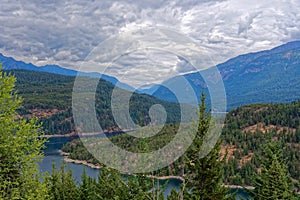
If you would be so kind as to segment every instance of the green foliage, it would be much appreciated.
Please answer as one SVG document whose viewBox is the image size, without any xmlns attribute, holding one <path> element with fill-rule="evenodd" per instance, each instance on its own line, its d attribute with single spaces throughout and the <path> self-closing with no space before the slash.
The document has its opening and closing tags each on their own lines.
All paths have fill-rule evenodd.
<svg viewBox="0 0 300 200">
<path fill-rule="evenodd" d="M 116 171 L 105 167 L 101 170 L 97 181 L 83 174 L 81 183 L 77 187 L 70 171 L 65 171 L 64 165 L 58 172 L 53 168 L 52 174 L 43 178 L 41 183 L 37 167 L 37 162 L 42 155 L 40 150 L 44 141 L 39 138 L 41 127 L 37 125 L 42 121 L 44 130 L 49 134 L 65 134 L 74 131 L 74 125 L 71 109 L 71 94 L 74 78 L 37 72 L 19 71 L 13 71 L 19 78 L 17 82 L 17 88 L 24 98 L 24 108 L 20 106 L 21 100 L 14 91 L 15 78 L 2 72 L 0 78 L 0 198 L 7 199 L 132 199 L 163 199 L 163 187 L 159 187 L 154 179 L 149 179 L 142 175 L 130 176 L 125 177 Z M 209 134 L 214 134 L 208 131 L 212 118 L 206 110 L 204 94 L 199 109 L 199 119 L 197 123 L 197 132 L 195 140 L 185 155 L 169 166 L 154 173 L 158 175 L 172 175 L 184 177 L 185 181 L 180 192 L 173 191 L 167 199 L 228 199 L 233 198 L 222 184 L 249 185 L 254 184 L 255 189 L 252 194 L 255 199 L 294 199 L 293 185 L 289 173 L 295 180 L 300 178 L 300 159 L 299 155 L 300 129 L 300 101 L 289 104 L 260 104 L 241 107 L 228 113 L 223 131 L 224 144 L 228 146 L 235 146 L 233 156 L 220 158 L 220 151 L 222 143 L 220 139 L 206 157 L 199 157 L 199 152 L 204 142 L 203 138 Z M 148 110 L 151 106 L 157 103 L 164 105 L 167 109 L 169 123 L 163 127 L 157 127 L 160 131 L 155 136 L 147 138 L 136 138 L 126 134 L 109 137 L 112 142 L 122 148 L 132 152 L 147 152 L 156 150 L 164 146 L 173 139 L 178 129 L 178 124 L 172 122 L 178 122 L 179 105 L 161 101 L 147 95 L 133 94 L 130 104 L 130 113 L 136 123 L 146 126 L 149 122 Z M 118 130 L 113 119 L 109 101 L 113 85 L 101 80 L 97 89 L 96 107 L 99 123 L 109 131 Z M 63 151 L 70 153 L 70 157 L 74 159 L 86 160 L 94 164 L 99 163 L 86 149 L 78 139 L 64 146 Z M 24 120 L 21 116 L 27 116 L 32 108 L 37 108 L 42 110 L 57 109 L 55 113 L 37 120 L 33 118 Z M 263 148 L 259 148 L 269 140 L 275 140 L 280 141 L 282 145 L 272 143 Z M 248 128 L 259 124 L 266 131 L 256 128 L 255 132 L 250 132 Z M 256 173 L 255 183 L 251 183 L 251 177 Z M 242 161 L 250 155 L 248 162 Z M 257 169 L 262 169 L 258 174 Z"/>
<path fill-rule="evenodd" d="M 49 199 L 58 200 L 73 199 L 77 199 L 79 195 L 78 194 L 78 190 L 72 176 L 72 172 L 69 170 L 65 171 L 65 165 L 64 162 L 61 166 L 60 170 L 56 171 L 55 166 L 56 165 L 53 165 L 52 170 L 52 172 L 50 176 L 46 176 L 44 181 L 47 186 Z"/>
<path fill-rule="evenodd" d="M 199 119 L 197 122 L 197 133 L 194 141 L 187 153 L 184 159 L 184 156 L 168 167 L 157 172 L 156 173 L 160 175 L 173 175 L 182 176 L 186 179 L 180 192 L 173 191 L 169 199 L 195 199 L 229 199 L 234 198 L 229 194 L 229 189 L 224 188 L 223 183 L 223 166 L 225 158 L 220 161 L 220 156 L 221 140 L 219 140 L 215 146 L 205 158 L 199 158 L 199 153 L 202 146 L 204 137 L 207 136 L 208 131 L 211 120 L 210 114 L 206 111 L 204 94 L 203 96 L 202 103 L 199 108 Z M 178 125 L 171 125 L 164 126 L 161 132 L 145 141 L 145 139 L 137 139 L 125 134 L 112 137 L 110 137 L 110 140 L 119 146 L 128 150 L 135 151 L 149 151 L 151 147 L 160 146 L 161 143 L 167 142 L 175 136 Z M 69 152 L 71 157 L 74 156 L 78 158 L 86 155 L 89 160 L 93 157 L 85 150 L 81 141 L 75 140 L 64 146 L 63 151 Z M 107 177 L 112 171 L 101 171 L 101 180 L 99 176 L 99 181 L 105 181 L 100 184 L 102 185 L 110 180 L 104 180 L 102 176 Z M 116 184 L 121 182 L 119 177 L 114 173 L 110 177 L 111 184 Z M 118 193 L 108 186 L 109 190 L 102 189 L 101 193 L 108 193 L 104 196 L 110 196 L 112 191 L 115 195 Z M 118 185 L 113 187 L 114 188 L 123 186 Z M 187 124 L 187 132 L 190 128 Z M 126 191 L 126 188 L 121 189 Z M 139 179 L 139 185 L 141 180 Z M 119 180 L 117 181 L 111 181 L 113 180 Z M 119 195 L 124 196 L 125 194 Z"/>
<path fill-rule="evenodd" d="M 44 132 L 49 135 L 56 134 L 66 134 L 75 132 L 74 122 L 71 107 L 72 109 L 72 94 L 75 77 L 70 76 L 66 76 L 48 73 L 22 70 L 9 71 L 17 77 L 16 87 L 23 99 L 23 107 L 18 110 L 22 116 L 29 116 L 33 111 L 31 110 L 38 110 L 41 114 L 39 120 L 43 125 Z M 133 93 L 130 99 L 129 106 L 129 113 L 135 123 L 143 125 L 146 125 L 150 123 L 149 109 L 152 105 L 161 104 L 166 109 L 167 115 L 167 123 L 179 122 L 181 120 L 180 111 L 180 105 L 177 103 L 172 103 L 160 100 L 154 97 L 148 95 Z M 95 104 L 96 108 L 97 119 L 103 130 L 108 132 L 120 130 L 113 118 L 111 107 L 111 97 L 114 85 L 100 78 L 96 92 L 96 100 Z M 83 81 L 87 82 L 91 82 L 96 79 L 86 77 L 82 77 Z M 120 90 L 125 96 L 130 94 L 128 91 Z M 50 112 L 50 116 L 43 116 L 46 112 Z M 192 106 L 184 105 L 188 108 L 193 109 Z M 120 119 L 125 121 L 127 119 Z"/>
<path fill-rule="evenodd" d="M 51 175 L 47 177 L 45 181 L 49 190 L 49 198 L 57 200 L 61 199 L 70 200 L 109 200 L 113 199 L 118 200 L 126 200 L 130 199 L 137 200 L 147 200 L 151 199 L 164 200 L 162 188 L 157 187 L 157 185 L 153 185 L 151 180 L 141 175 L 123 177 L 118 171 L 106 167 L 102 168 L 99 172 L 98 181 L 95 179 L 87 176 L 84 171 L 82 175 L 82 180 L 78 187 L 76 186 L 74 180 L 73 180 L 71 171 L 67 170 L 66 172 L 64 164 L 59 171 L 55 171 L 55 167 L 54 167 Z"/>
<path fill-rule="evenodd" d="M 37 137 L 40 129 L 35 119 L 23 120 L 17 115 L 16 110 L 23 114 L 29 113 L 25 110 L 33 108 L 25 102 L 24 108 L 20 108 L 20 100 L 13 91 L 14 78 L 9 79 L 5 74 L 1 80 L 2 98 L 1 107 L 2 127 L 2 133 L 11 131 L 11 137 L 0 137 L 3 141 L 8 142 L 9 149 L 5 145 L 0 147 L 8 151 L 1 150 L 1 178 L 10 180 L 5 182 L 1 186 L 5 192 L 2 192 L 3 198 L 76 199 L 163 199 L 163 187 L 158 187 L 155 181 L 140 175 L 123 178 L 118 171 L 106 168 L 100 171 L 98 181 L 83 174 L 81 184 L 77 187 L 70 171 L 65 171 L 64 165 L 58 172 L 53 168 L 52 176 L 47 176 L 41 184 L 40 178 L 37 174 L 36 164 L 43 142 Z M 207 133 L 211 117 L 206 111 L 203 95 L 202 103 L 199 108 L 198 133 L 194 142 L 187 155 L 188 161 L 185 166 L 183 157 L 157 174 L 182 175 L 186 169 L 186 188 L 179 192 L 173 191 L 169 199 L 182 199 L 184 191 L 185 198 L 198 199 L 223 199 L 228 198 L 228 190 L 222 186 L 223 162 L 220 158 L 219 152 L 221 145 L 220 141 L 206 157 L 198 159 L 198 154 L 203 142 L 203 138 Z M 71 87 L 72 79 L 63 76 L 53 80 L 54 87 L 49 90 L 47 83 L 47 73 L 42 77 L 37 82 L 30 80 L 37 87 L 42 79 L 45 84 L 45 88 L 35 88 L 34 93 L 38 92 L 39 104 L 34 105 L 41 109 L 50 108 L 64 109 L 48 118 L 41 119 L 44 123 L 44 129 L 50 133 L 67 133 L 72 130 L 73 122 L 67 95 L 68 91 Z M 110 138 L 112 142 L 125 149 L 135 152 L 146 152 L 158 149 L 172 140 L 178 128 L 177 124 L 170 124 L 163 127 L 155 137 L 138 139 L 125 134 Z M 139 108 L 141 102 L 144 106 L 142 111 L 135 114 L 136 110 L 132 111 L 135 120 L 141 118 L 140 124 L 148 124 L 147 116 L 143 115 L 156 100 L 152 100 L 146 95 L 133 95 L 132 108 Z M 64 150 L 71 153 L 71 158 L 86 160 L 93 163 L 97 162 L 86 150 L 80 141 L 65 146 Z M 22 94 L 31 101 L 32 90 L 24 85 Z M 98 113 L 107 112 L 104 116 L 109 119 L 109 108 L 99 107 Z M 105 82 L 99 86 L 99 92 L 110 91 Z M 46 92 L 53 93 L 51 104 L 49 108 L 48 96 L 43 96 Z M 99 97 L 97 105 L 107 105 L 103 103 L 107 96 Z M 20 78 L 19 86 L 29 80 Z M 61 97 L 55 93 L 65 93 Z M 109 127 L 115 123 L 108 122 Z M 11 117 L 8 121 L 6 117 Z M 16 73 L 25 73 L 21 71 Z"/>
<path fill-rule="evenodd" d="M 15 78 L 7 75 L 6 73 L 1 73 L 0 80 L 0 169 L 0 199 L 51 199 L 55 200 L 98 199 L 137 199 L 163 199 L 163 189 L 153 184 L 154 182 L 142 175 L 130 176 L 125 178 L 118 172 L 112 169 L 104 168 L 100 171 L 98 181 L 89 177 L 84 173 L 82 176 L 82 183 L 77 187 L 70 170 L 65 170 L 64 163 L 57 172 L 54 165 L 51 175 L 40 177 L 38 173 L 38 168 L 37 163 L 42 156 L 41 149 L 45 141 L 40 138 L 40 133 L 41 127 L 37 125 L 37 121 L 33 118 L 29 120 L 21 118 L 16 111 L 20 106 L 21 100 L 14 91 L 14 86 Z"/>
<path fill-rule="evenodd" d="M 79 199 L 82 200 L 88 200 L 97 199 L 96 186 L 96 180 L 92 178 L 87 176 L 85 170 L 82 175 L 81 182 L 81 184 L 79 186 Z"/>
<path fill-rule="evenodd" d="M 300 148 L 298 144 L 300 141 L 300 125 L 299 121 L 300 117 L 300 101 L 287 104 L 257 104 L 244 106 L 231 111 L 227 115 L 225 125 L 223 129 L 223 133 L 224 144 L 228 147 L 234 147 L 234 152 L 232 157 L 231 155 L 225 166 L 225 184 L 244 185 L 251 185 L 251 178 L 260 166 L 261 165 L 261 161 L 260 157 L 263 157 L 262 147 L 261 149 L 260 146 L 265 144 L 270 140 L 277 140 L 281 142 L 283 146 L 283 155 L 287 162 L 287 168 L 293 179 L 299 180 L 300 176 L 300 158 L 299 154 Z M 251 132 L 250 129 L 251 127 L 254 127 Z"/>
<path fill-rule="evenodd" d="M 293 185 L 289 174 L 286 166 L 283 159 L 282 149 L 281 151 L 282 146 L 278 143 L 270 142 L 264 148 L 263 161 L 261 167 L 261 172 L 257 174 L 253 185 L 255 188 L 252 194 L 255 200 L 268 200 L 268 199 L 272 200 L 283 199 L 290 200 L 295 199 L 295 195 L 293 189 Z"/>
<path fill-rule="evenodd" d="M 115 170 L 108 168 L 102 168 L 99 173 L 98 182 L 96 185 L 96 189 L 99 199 L 118 199 L 122 200 L 131 199 L 141 200 L 148 199 L 163 199 L 162 192 L 160 191 L 152 192 L 153 185 L 152 185 L 150 180 L 145 177 L 139 175 L 135 176 L 122 177 L 120 173 Z"/>
<path fill-rule="evenodd" d="M 128 151 L 135 152 L 141 152 L 139 153 L 147 152 L 151 152 L 157 150 L 161 148 L 170 142 L 174 137 L 178 128 L 178 124 L 170 124 L 163 127 L 157 127 L 153 129 L 150 129 L 144 132 L 148 133 L 149 131 L 158 132 L 155 136 L 151 137 L 143 138 L 138 138 L 131 136 L 127 134 L 120 134 L 115 136 L 111 136 L 107 135 L 111 142 L 119 147 Z M 67 152 L 65 153 L 70 153 L 70 158 L 75 159 L 81 160 L 85 160 L 96 165 L 97 161 L 93 156 L 86 148 L 83 144 L 82 141 L 77 139 L 72 141 L 68 143 L 63 146 L 62 151 Z M 97 152 L 98 146 L 92 145 L 96 141 L 101 142 L 101 138 L 89 137 L 91 138 L 84 138 L 85 144 L 90 146 L 90 148 L 94 148 L 93 152 Z M 147 129 L 142 129 L 145 130 Z"/>
<path fill-rule="evenodd" d="M 166 198 L 169 200 L 182 200 L 182 192 L 181 191 L 177 191 L 174 189 L 172 189 L 170 195 Z"/>
<path fill-rule="evenodd" d="M 44 185 L 39 182 L 39 178 L 37 162 L 39 161 L 42 156 L 41 148 L 43 148 L 44 140 L 40 139 L 41 132 L 36 120 L 32 119 L 28 121 L 23 119 L 17 114 L 16 110 L 20 108 L 21 100 L 14 90 L 15 78 L 1 71 L 0 72 L 0 198 L 7 199 L 42 199 L 46 198 L 46 189 Z"/>
<path fill-rule="evenodd" d="M 210 114 L 206 110 L 204 93 L 202 93 L 201 103 L 199 107 L 199 118 L 197 126 L 197 132 L 193 143 L 187 152 L 186 155 L 185 181 L 186 186 L 191 192 L 186 191 L 184 194 L 184 199 L 206 199 L 204 200 L 226 199 L 233 198 L 228 194 L 230 189 L 226 189 L 223 185 L 223 163 L 225 159 L 224 157 L 221 161 L 220 156 L 221 140 L 218 140 L 217 144 L 213 147 L 211 151 L 205 157 L 201 157 L 200 151 L 205 142 L 204 138 L 209 134 L 215 134 L 213 133 L 209 133 L 209 129 L 211 120 L 212 120 Z"/>
<path fill-rule="evenodd" d="M 222 164 L 224 168 L 224 184 L 233 185 L 251 186 L 251 181 L 253 176 L 261 166 L 261 159 L 264 155 L 261 146 L 265 144 L 270 140 L 277 140 L 282 142 L 282 152 L 287 164 L 287 168 L 293 179 L 299 180 L 300 164 L 300 159 L 299 154 L 300 148 L 298 144 L 300 141 L 299 118 L 300 101 L 289 104 L 266 104 L 250 105 L 239 108 L 228 113 L 227 115 L 222 137 L 223 141 L 223 145 L 235 147 L 233 154 L 224 158 Z M 125 149 L 135 152 L 143 152 L 143 148 L 148 146 L 148 150 L 153 150 L 170 141 L 176 133 L 177 125 L 168 124 L 156 136 L 146 139 L 138 139 L 125 134 L 112 137 L 110 139 L 113 143 Z M 81 158 L 94 162 L 93 158 L 80 141 L 75 141 L 66 145 L 64 151 L 69 152 L 74 159 Z M 166 176 L 164 175 L 182 176 L 184 172 L 189 173 L 188 164 L 184 165 L 184 159 L 181 157 L 171 165 L 156 172 L 159 175 Z M 201 137 L 197 137 L 194 143 L 190 150 L 190 160 L 197 160 L 197 150 L 201 145 L 202 142 Z M 274 128 L 264 133 L 258 129 L 254 132 L 242 131 L 246 128 L 261 123 L 263 128 L 270 126 Z M 220 146 L 220 140 L 213 150 L 207 162 L 202 161 L 206 164 L 210 161 L 218 157 L 217 150 Z M 208 123 L 209 116 L 205 113 L 200 119 L 202 124 Z M 180 198 L 182 194 L 174 191 L 171 198 Z M 205 125 L 198 127 L 199 134 L 205 132 Z M 243 161 L 246 157 L 248 160 Z M 202 108 L 202 112 L 206 109 Z M 194 167 L 190 166 L 191 170 Z M 193 161 L 191 165 L 195 164 Z"/>
</svg>

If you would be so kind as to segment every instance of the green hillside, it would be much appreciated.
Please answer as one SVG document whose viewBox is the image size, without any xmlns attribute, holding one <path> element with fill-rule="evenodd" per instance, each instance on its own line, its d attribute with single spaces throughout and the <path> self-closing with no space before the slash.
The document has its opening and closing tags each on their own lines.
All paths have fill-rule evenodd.
<svg viewBox="0 0 300 200">
<path fill-rule="evenodd" d="M 299 153 L 300 149 L 300 100 L 289 104 L 259 104 L 243 106 L 231 111 L 227 115 L 225 125 L 223 129 L 224 145 L 224 149 L 228 148 L 228 161 L 225 170 L 225 175 L 227 183 L 232 184 L 247 185 L 251 184 L 250 180 L 253 172 L 259 170 L 261 162 L 259 158 L 262 152 L 261 146 L 271 140 L 280 141 L 282 145 L 283 154 L 292 178 L 299 180 L 300 176 L 300 157 Z"/>
<path fill-rule="evenodd" d="M 66 76 L 48 73 L 24 70 L 14 70 L 9 72 L 13 74 L 17 79 L 16 86 L 17 91 L 23 99 L 23 108 L 18 111 L 21 115 L 29 118 L 36 115 L 43 124 L 44 130 L 46 134 L 71 134 L 75 132 L 74 122 L 72 114 L 72 93 L 75 77 L 70 76 Z M 171 103 L 163 101 L 149 95 L 133 93 L 130 102 L 130 114 L 135 122 L 142 125 L 146 125 L 150 122 L 149 109 L 153 104 L 161 104 L 166 109 L 167 115 L 167 123 L 180 121 L 180 105 L 177 103 Z M 96 93 L 96 101 L 95 103 L 98 120 L 104 131 L 120 131 L 112 116 L 110 101 L 110 97 L 115 85 L 101 79 L 99 82 Z M 84 77 L 88 80 L 92 78 Z M 124 90 L 123 92 L 128 92 Z"/>
<path fill-rule="evenodd" d="M 283 152 L 290 174 L 294 180 L 300 180 L 300 157 L 299 153 L 300 149 L 300 101 L 287 104 L 256 104 L 243 106 L 231 111 L 227 114 L 224 128 L 222 134 L 223 144 L 221 150 L 221 155 L 224 155 L 227 149 L 228 153 L 224 170 L 225 183 L 229 185 L 252 185 L 251 180 L 255 172 L 260 169 L 261 165 L 262 150 L 262 146 L 271 140 L 281 141 Z M 111 137 L 110 140 L 117 145 L 132 152 L 141 152 L 146 145 L 148 151 L 156 150 L 171 140 L 175 135 L 177 130 L 175 125 L 172 124 L 167 126 L 154 137 L 147 139 L 137 139 L 126 135 L 122 135 Z M 75 140 L 64 146 L 63 151 L 70 153 L 71 159 L 87 160 L 94 164 L 98 162 L 86 149 L 80 140 Z M 180 159 L 167 168 L 160 170 L 159 175 L 169 175 L 178 176 L 180 173 L 181 163 Z"/>
<path fill-rule="evenodd" d="M 205 88 L 208 99 L 210 98 L 208 89 L 202 75 L 206 75 L 209 81 L 220 81 L 214 78 L 216 68 L 220 72 L 226 93 L 227 101 L 227 107 L 228 111 L 239 106 L 258 103 L 289 103 L 298 100 L 300 97 L 300 92 L 299 88 L 300 82 L 300 72 L 299 68 L 300 58 L 300 41 L 294 41 L 269 50 L 246 54 L 237 56 L 215 66 L 215 68 L 209 68 L 203 71 L 183 75 L 180 77 L 174 77 L 165 81 L 163 85 L 171 88 L 176 85 L 183 84 L 182 80 L 187 80 L 191 85 L 198 97 L 200 96 L 201 88 Z M 173 94 L 165 87 L 161 86 L 152 95 L 161 99 L 176 102 L 177 100 Z M 184 102 L 191 103 L 191 98 L 186 97 Z M 183 90 L 181 93 L 189 93 Z"/>
</svg>

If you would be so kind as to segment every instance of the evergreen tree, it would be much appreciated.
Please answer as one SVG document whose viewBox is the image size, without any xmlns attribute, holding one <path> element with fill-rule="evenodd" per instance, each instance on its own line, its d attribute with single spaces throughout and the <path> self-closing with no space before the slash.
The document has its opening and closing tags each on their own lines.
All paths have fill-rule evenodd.
<svg viewBox="0 0 300 200">
<path fill-rule="evenodd" d="M 96 185 L 95 191 L 97 199 L 109 200 L 111 199 L 126 200 L 130 199 L 135 200 L 152 200 L 150 199 L 162 200 L 164 199 L 163 192 L 163 188 L 158 188 L 157 185 L 153 185 L 151 180 L 145 176 L 137 174 L 138 175 L 132 175 L 124 177 L 116 170 L 105 167 L 99 171 L 98 181 Z"/>
<path fill-rule="evenodd" d="M 289 174 L 283 158 L 282 147 L 279 142 L 270 142 L 264 146 L 263 157 L 263 162 L 261 168 L 261 172 L 257 174 L 253 182 L 254 182 L 253 186 L 255 187 L 254 191 L 250 192 L 252 196 L 255 200 L 269 200 L 267 199 L 274 200 L 291 200 L 296 198 L 295 194 L 293 190 L 293 185 Z"/>
<path fill-rule="evenodd" d="M 64 162 L 61 166 L 60 170 L 56 171 L 55 166 L 53 163 L 52 171 L 51 175 L 45 178 L 45 182 L 47 186 L 48 189 L 49 199 L 58 200 L 78 199 L 79 195 L 78 194 L 78 189 L 76 185 L 72 176 L 72 171 L 68 170 L 66 172 Z"/>
<path fill-rule="evenodd" d="M 82 200 L 90 200 L 97 199 L 96 192 L 96 180 L 94 178 L 90 177 L 87 176 L 85 170 L 84 170 L 82 175 L 80 187 L 79 185 L 79 199 Z"/>
<path fill-rule="evenodd" d="M 194 199 L 217 200 L 233 198 L 228 194 L 230 190 L 223 186 L 223 166 L 225 158 L 220 159 L 221 140 L 219 139 L 215 146 L 211 150 L 204 158 L 200 158 L 200 150 L 204 144 L 203 145 L 205 136 L 207 136 L 212 118 L 209 112 L 206 111 L 205 100 L 205 96 L 203 92 L 202 94 L 201 102 L 199 106 L 199 118 L 197 122 L 197 132 L 193 143 L 187 152 L 186 157 L 186 168 L 188 173 L 185 174 L 186 186 L 190 191 L 185 191 L 184 195 L 184 199 Z"/>
<path fill-rule="evenodd" d="M 47 198 L 47 193 L 45 185 L 41 184 L 39 180 L 38 167 L 37 163 L 42 156 L 41 148 L 43 147 L 44 141 L 39 138 L 40 134 L 40 126 L 35 125 L 37 124 L 35 119 L 28 120 L 23 119 L 17 114 L 16 110 L 20 108 L 21 104 L 21 99 L 14 90 L 15 78 L 2 71 L 1 65 L 0 68 L 0 199 L 43 199 Z"/>
<path fill-rule="evenodd" d="M 167 198 L 167 200 L 181 200 L 182 199 L 181 196 L 181 192 L 174 189 L 173 188 Z"/>
</svg>

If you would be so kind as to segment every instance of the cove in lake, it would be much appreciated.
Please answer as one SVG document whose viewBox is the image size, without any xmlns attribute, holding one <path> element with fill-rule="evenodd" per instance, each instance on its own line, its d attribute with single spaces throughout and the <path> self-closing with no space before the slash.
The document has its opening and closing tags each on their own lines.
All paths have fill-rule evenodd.
<svg viewBox="0 0 300 200">
<path fill-rule="evenodd" d="M 79 137 L 51 137 L 53 138 L 49 138 L 47 143 L 46 144 L 46 148 L 44 151 L 44 156 L 43 160 L 39 163 L 40 171 L 43 172 L 47 172 L 50 174 L 52 170 L 52 163 L 54 163 L 56 167 L 56 169 L 60 169 L 60 167 L 63 162 L 63 156 L 61 156 L 59 151 L 63 146 L 66 143 L 75 139 Z M 66 167 L 72 171 L 73 177 L 78 185 L 81 181 L 81 176 L 84 170 L 88 176 L 92 177 L 97 179 L 98 177 L 99 169 L 94 169 L 89 167 L 85 165 L 72 163 L 66 163 Z M 179 190 L 181 182 L 180 180 L 174 179 L 169 179 L 166 187 L 165 196 L 166 196 L 170 193 L 172 189 L 175 189 Z M 242 199 L 249 199 L 248 195 L 242 190 L 239 190 L 239 191 L 236 198 L 237 200 Z M 159 184 L 164 184 L 166 181 L 161 180 L 160 179 Z"/>
<path fill-rule="evenodd" d="M 59 154 L 61 153 L 59 151 L 63 146 L 66 143 L 75 139 L 79 137 L 51 137 L 46 144 L 46 148 L 44 151 L 44 156 L 43 160 L 39 163 L 40 171 L 43 172 L 47 172 L 50 174 L 52 170 L 52 164 L 54 163 L 56 167 L 56 169 L 60 169 L 61 165 L 63 162 L 63 156 Z M 66 168 L 71 170 L 74 178 L 78 185 L 81 181 L 81 177 L 84 170 L 88 176 L 92 177 L 97 179 L 98 177 L 99 169 L 97 169 L 91 168 L 85 165 L 72 163 L 66 163 Z M 180 187 L 181 181 L 180 181 L 176 179 L 170 179 L 168 182 L 165 193 L 165 195 L 171 194 L 170 193 L 172 189 L 179 189 Z M 159 184 L 163 184 L 167 181 L 161 180 L 160 179 Z"/>
</svg>

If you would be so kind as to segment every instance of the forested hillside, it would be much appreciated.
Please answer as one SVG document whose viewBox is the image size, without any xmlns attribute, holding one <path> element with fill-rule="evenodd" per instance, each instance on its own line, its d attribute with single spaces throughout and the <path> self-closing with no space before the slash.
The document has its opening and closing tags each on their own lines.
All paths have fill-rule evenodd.
<svg viewBox="0 0 300 200">
<path fill-rule="evenodd" d="M 17 91 L 23 99 L 23 107 L 19 111 L 20 114 L 29 118 L 32 116 L 38 117 L 43 126 L 45 134 L 74 134 L 75 129 L 72 114 L 72 93 L 75 77 L 70 76 L 66 76 L 49 73 L 24 70 L 14 70 L 9 72 L 17 78 L 16 87 Z M 167 116 L 167 122 L 176 122 L 180 121 L 180 105 L 177 103 L 169 103 L 144 94 L 139 94 L 133 93 L 130 103 L 130 114 L 135 122 L 141 124 L 147 124 L 151 121 L 148 112 L 150 107 L 155 104 L 161 104 L 166 108 Z M 120 131 L 112 117 L 110 101 L 111 94 L 114 88 L 114 85 L 104 80 L 100 79 L 96 93 L 96 103 L 95 101 L 97 116 L 100 124 L 103 129 L 108 132 L 113 131 Z M 87 80 L 93 78 L 86 77 Z"/>
<path fill-rule="evenodd" d="M 217 69 L 219 71 L 223 81 L 227 99 L 227 107 L 228 111 L 237 107 L 248 104 L 261 103 L 277 103 L 284 102 L 288 103 L 300 99 L 300 93 L 298 88 L 300 83 L 300 72 L 299 68 L 300 58 L 300 41 L 293 41 L 269 50 L 249 53 L 232 58 L 223 63 L 218 64 L 214 67 L 199 72 L 189 73 L 180 76 L 176 76 L 166 80 L 161 84 L 147 85 L 140 89 L 139 93 L 146 93 L 165 101 L 176 102 L 178 101 L 174 93 L 169 90 L 169 88 L 176 88 L 177 93 L 185 94 L 181 99 L 182 103 L 187 103 L 192 104 L 193 94 L 189 92 L 189 87 L 183 87 L 187 81 L 199 98 L 203 87 L 208 100 L 210 97 L 207 85 L 207 81 L 220 81 L 216 79 L 217 75 L 215 71 Z M 18 61 L 13 58 L 4 56 L 0 52 L 0 60 L 5 70 L 30 70 L 43 73 L 47 72 L 70 76 L 76 76 L 78 72 L 73 70 L 54 65 L 48 65 L 39 67 L 29 63 L 29 64 L 22 61 Z M 105 80 L 115 85 L 118 81 L 118 86 L 129 91 L 135 90 L 130 86 L 120 82 L 115 78 L 104 74 L 100 76 Z M 89 77 L 99 77 L 100 73 L 89 73 L 81 72 L 82 75 Z M 207 80 L 202 79 L 203 74 Z"/>
<path fill-rule="evenodd" d="M 280 142 L 284 157 L 290 173 L 295 182 L 300 179 L 300 158 L 299 154 L 300 148 L 300 101 L 287 104 L 263 104 L 247 105 L 233 110 L 227 114 L 224 128 L 222 134 L 223 145 L 220 152 L 223 156 L 228 151 L 224 168 L 225 183 L 231 185 L 252 185 L 251 180 L 255 173 L 261 169 L 261 160 L 263 149 L 262 147 L 271 140 Z M 123 135 L 111 137 L 110 140 L 117 145 L 130 151 L 137 152 L 141 152 L 145 146 L 155 148 L 151 150 L 157 149 L 172 139 L 177 132 L 176 125 L 169 125 L 153 138 L 147 139 L 137 139 L 127 135 Z M 94 164 L 98 162 L 85 148 L 79 139 L 65 145 L 63 151 L 69 152 L 72 159 L 87 160 Z M 168 167 L 157 172 L 161 175 L 180 175 L 181 167 L 181 160 L 180 159 Z"/>
<path fill-rule="evenodd" d="M 300 72 L 299 68 L 300 58 L 300 41 L 294 41 L 269 50 L 241 55 L 230 59 L 223 63 L 216 65 L 216 67 L 219 71 L 223 81 L 226 93 L 228 110 L 248 104 L 263 103 L 279 103 L 284 102 L 289 103 L 298 100 L 300 97 L 299 87 L 300 83 Z M 219 81 L 212 67 L 203 71 L 182 75 L 182 77 L 174 77 L 164 82 L 162 87 L 158 88 L 152 95 L 164 100 L 173 101 L 177 101 L 175 97 L 167 88 L 167 87 L 171 88 L 176 85 L 183 84 L 182 80 L 187 80 L 199 98 L 202 87 L 208 91 L 205 81 Z M 191 99 L 187 96 L 184 101 L 189 103 Z M 205 75 L 208 80 L 204 80 L 202 75 Z"/>
<path fill-rule="evenodd" d="M 40 137 L 42 133 L 40 126 L 37 125 L 36 119 L 28 120 L 18 116 L 17 108 L 20 108 L 22 101 L 14 90 L 15 78 L 11 76 L 1 72 L 0 77 L 0 98 L 0 184 L 0 199 L 51 199 L 55 200 L 76 199 L 118 199 L 122 200 L 135 199 L 143 200 L 150 199 L 164 200 L 165 185 L 160 185 L 156 179 L 155 175 L 152 171 L 151 178 L 147 173 L 123 176 L 121 173 L 108 167 L 104 167 L 99 171 L 98 180 L 87 176 L 84 171 L 82 175 L 82 181 L 76 185 L 76 180 L 72 178 L 72 172 L 65 169 L 64 163 L 58 172 L 53 164 L 51 173 L 40 173 L 38 169 L 38 162 L 42 156 L 42 150 L 46 138 Z M 220 141 L 213 149 L 207 157 L 197 160 L 193 159 L 198 156 L 199 150 L 199 145 L 208 131 L 211 118 L 207 112 L 204 103 L 204 96 L 202 102 L 199 112 L 199 118 L 197 122 L 201 128 L 198 128 L 195 139 L 186 153 L 183 163 L 186 163 L 185 181 L 181 184 L 186 185 L 187 190 L 183 188 L 181 191 L 172 190 L 167 199 L 193 199 L 200 196 L 206 199 L 232 199 L 235 197 L 229 193 L 229 189 L 222 184 L 223 176 L 222 170 L 223 166 L 223 162 L 219 162 L 219 157 Z M 141 142 L 142 151 L 147 151 L 147 146 Z M 111 156 L 111 162 L 115 161 L 114 156 Z M 166 129 L 165 134 L 173 131 Z M 90 139 L 95 139 L 98 137 L 94 136 Z M 150 162 L 156 161 L 151 159 Z M 109 156 L 111 152 L 107 152 Z"/>
<path fill-rule="evenodd" d="M 300 157 L 299 153 L 300 149 L 300 100 L 289 104 L 260 104 L 244 106 L 231 111 L 227 115 L 225 125 L 223 129 L 224 145 L 224 149 L 228 149 L 228 156 L 227 165 L 225 168 L 225 172 L 226 182 L 230 184 L 249 185 L 251 184 L 251 177 L 253 173 L 261 168 L 261 161 L 259 158 L 263 151 L 264 150 L 260 147 L 270 140 L 278 141 L 282 144 L 283 154 L 285 160 L 289 171 L 293 179 L 299 180 L 300 176 Z"/>
</svg>

